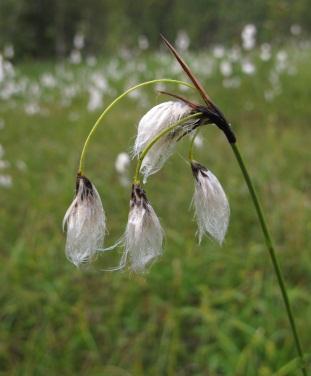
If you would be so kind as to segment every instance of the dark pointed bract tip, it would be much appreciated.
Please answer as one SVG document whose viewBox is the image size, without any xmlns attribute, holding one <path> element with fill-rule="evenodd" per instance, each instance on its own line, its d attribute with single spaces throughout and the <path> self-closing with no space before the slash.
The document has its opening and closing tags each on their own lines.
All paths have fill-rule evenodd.
<svg viewBox="0 0 311 376">
<path fill-rule="evenodd" d="M 80 172 L 78 172 L 76 178 L 76 194 L 78 193 L 80 181 L 82 181 L 83 185 L 82 198 L 83 199 L 85 195 L 91 194 L 92 196 L 93 192 L 93 186 L 90 180 Z"/>
<path fill-rule="evenodd" d="M 143 207 L 147 208 L 148 200 L 146 194 L 146 193 L 140 184 L 132 184 L 131 199 L 130 206 L 132 207 L 136 205 L 137 206 L 143 205 Z"/>
<path fill-rule="evenodd" d="M 234 144 L 236 142 L 236 138 L 233 131 L 232 132 L 231 126 L 228 122 L 223 114 L 217 106 L 213 102 L 205 91 L 203 87 L 199 81 L 191 71 L 190 67 L 186 63 L 169 41 L 165 38 L 163 34 L 160 35 L 163 41 L 179 63 L 186 74 L 192 82 L 200 94 L 207 106 L 205 112 L 209 111 L 208 112 L 213 115 L 213 119 L 211 119 L 224 133 L 227 139 L 230 144 Z M 204 109 L 203 105 L 201 109 Z"/>
<path fill-rule="evenodd" d="M 194 160 L 190 160 L 192 161 L 190 162 L 192 171 L 197 174 L 200 170 L 208 171 L 207 170 L 207 168 L 205 166 Z"/>
<path fill-rule="evenodd" d="M 194 160 L 193 160 L 190 162 L 193 175 L 196 180 L 198 180 L 198 174 L 201 173 L 205 176 L 207 176 L 207 172 L 208 170 L 206 167 Z"/>
<path fill-rule="evenodd" d="M 170 42 L 165 38 L 163 34 L 160 34 L 161 37 L 163 41 L 171 52 L 175 57 L 181 66 L 184 71 L 197 89 L 205 102 L 208 106 L 213 104 L 211 100 L 205 91 L 203 87 L 196 77 L 195 77 L 190 68 Z"/>
<path fill-rule="evenodd" d="M 197 110 L 199 106 L 195 104 L 187 99 L 175 94 L 170 93 L 165 91 L 159 90 L 161 91 L 157 91 L 161 94 L 167 95 L 177 99 L 189 105 L 192 109 Z"/>
</svg>

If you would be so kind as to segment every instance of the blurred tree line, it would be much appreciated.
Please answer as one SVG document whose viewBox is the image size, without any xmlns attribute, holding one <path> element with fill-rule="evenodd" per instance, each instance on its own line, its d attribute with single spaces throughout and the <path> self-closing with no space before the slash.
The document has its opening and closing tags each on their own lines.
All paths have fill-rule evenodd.
<svg viewBox="0 0 311 376">
<path fill-rule="evenodd" d="M 53 56 L 65 56 L 72 50 L 74 34 L 81 32 L 85 37 L 86 45 L 85 49 L 89 53 L 103 53 L 123 47 L 136 47 L 139 36 L 144 35 L 148 38 L 150 48 L 158 46 L 160 31 L 173 41 L 179 30 L 185 30 L 191 39 L 191 48 L 201 48 L 215 43 L 228 44 L 239 42 L 241 30 L 246 23 L 254 23 L 257 28 L 257 36 L 260 41 L 273 41 L 281 42 L 290 36 L 290 27 L 294 24 L 300 25 L 304 34 L 309 34 L 311 29 L 310 14 L 310 0 L 225 0 L 221 1 L 213 0 L 142 0 L 7 0 L 0 0 L 0 49 L 6 44 L 12 44 L 18 57 L 36 57 L 45 58 Z"/>
</svg>

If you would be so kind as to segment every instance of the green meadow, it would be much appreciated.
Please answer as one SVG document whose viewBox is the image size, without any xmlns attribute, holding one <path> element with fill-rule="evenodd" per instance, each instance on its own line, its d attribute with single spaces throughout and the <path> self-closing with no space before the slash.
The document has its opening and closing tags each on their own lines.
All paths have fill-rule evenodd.
<svg viewBox="0 0 311 376">
<path fill-rule="evenodd" d="M 117 265 L 122 254 L 122 249 L 104 253 L 90 266 L 78 269 L 67 260 L 64 253 L 65 239 L 61 224 L 64 214 L 74 195 L 75 176 L 83 141 L 102 110 L 126 88 L 143 80 L 165 77 L 186 79 L 170 55 L 145 54 L 129 58 L 102 59 L 91 65 L 82 64 L 24 63 L 15 67 L 15 74 L 2 83 L 2 90 L 7 90 L 8 81 L 20 89 L 0 100 L 0 143 L 3 149 L 1 159 L 7 163 L 0 170 L 11 182 L 0 184 L 0 242 L 1 272 L 0 369 L 2 375 L 76 375 L 133 376 L 148 375 L 271 376 L 299 375 L 297 356 L 277 282 L 252 203 L 242 176 L 229 145 L 216 127 L 210 124 L 200 131 L 204 145 L 195 149 L 196 159 L 207 167 L 219 178 L 230 201 L 231 216 L 229 229 L 223 247 L 206 238 L 198 245 L 192 207 L 193 179 L 187 160 L 189 140 L 185 139 L 159 173 L 150 177 L 145 189 L 165 231 L 164 254 L 145 275 L 136 275 L 129 271 L 106 272 L 102 269 Z M 305 352 L 311 353 L 311 306 L 310 125 L 311 49 L 288 46 L 280 56 L 274 49 L 270 61 L 262 61 L 257 50 L 249 55 L 256 72 L 243 73 L 241 60 L 233 62 L 230 77 L 219 69 L 221 62 L 209 53 L 186 54 L 186 59 L 201 79 L 207 91 L 231 122 L 237 136 L 238 144 L 256 186 L 275 244 Z M 104 244 L 109 247 L 121 236 L 126 226 L 131 185 L 121 184 L 115 165 L 117 154 L 131 150 L 138 121 L 149 108 L 168 98 L 157 93 L 157 87 L 148 87 L 119 103 L 104 119 L 91 143 L 86 159 L 86 174 L 95 184 L 101 196 L 107 217 L 109 231 Z M 92 73 L 103 74 L 103 83 L 97 90 L 102 94 L 102 104 L 90 111 L 89 94 L 99 81 Z M 166 84 L 166 89 L 198 102 L 200 98 L 193 91 Z M 128 175 L 130 180 L 136 165 L 133 160 Z M 47 71 L 55 80 L 47 80 Z"/>
</svg>

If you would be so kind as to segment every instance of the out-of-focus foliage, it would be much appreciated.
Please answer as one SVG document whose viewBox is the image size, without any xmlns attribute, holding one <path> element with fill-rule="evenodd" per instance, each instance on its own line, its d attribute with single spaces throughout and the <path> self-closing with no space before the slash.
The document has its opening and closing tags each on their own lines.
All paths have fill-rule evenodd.
<svg viewBox="0 0 311 376">
<path fill-rule="evenodd" d="M 298 376 L 296 353 L 278 286 L 247 189 L 226 140 L 216 127 L 206 126 L 200 131 L 201 145 L 195 147 L 195 158 L 215 173 L 227 193 L 231 208 L 231 221 L 223 248 L 205 238 L 199 246 L 195 239 L 196 226 L 190 204 L 193 191 L 193 174 L 184 159 L 188 154 L 189 141 L 185 138 L 178 146 L 178 151 L 157 175 L 151 176 L 145 188 L 149 198 L 160 219 L 166 235 L 163 257 L 153 266 L 149 274 L 139 276 L 125 272 L 105 273 L 99 269 L 117 265 L 121 256 L 121 248 L 105 253 L 94 262 L 92 268 L 79 270 L 67 261 L 64 253 L 65 237 L 61 229 L 62 216 L 72 200 L 76 170 L 83 141 L 100 113 L 117 95 L 138 82 L 158 77 L 186 78 L 169 53 L 144 51 L 136 54 L 77 60 L 15 64 L 3 57 L 0 67 L 0 266 L 0 375 L 175 376 Z M 310 129 L 311 44 L 297 38 L 295 45 L 280 48 L 270 45 L 261 45 L 249 51 L 235 48 L 219 48 L 201 52 L 183 51 L 183 56 L 232 124 L 260 198 L 275 242 L 304 348 L 308 354 L 311 348 L 311 272 Z M 100 193 L 106 213 L 109 232 L 106 238 L 106 246 L 113 244 L 122 234 L 126 226 L 134 161 L 123 176 L 116 160 L 120 152 L 131 152 L 137 122 L 149 108 L 168 99 L 156 91 L 165 90 L 177 93 L 193 101 L 200 100 L 194 92 L 171 85 L 159 85 L 149 89 L 142 89 L 120 102 L 101 123 L 87 155 L 85 171 Z"/>
<path fill-rule="evenodd" d="M 33 56 L 38 57 L 63 56 L 71 52 L 74 35 L 78 32 L 85 34 L 87 51 L 91 53 L 105 51 L 109 51 L 117 46 L 130 48 L 135 47 L 140 36 L 145 35 L 148 39 L 150 47 L 156 47 L 159 43 L 159 33 L 163 32 L 171 39 L 175 38 L 180 30 L 184 30 L 189 34 L 192 49 L 220 42 L 230 44 L 239 40 L 241 31 L 245 23 L 253 23 L 258 29 L 258 40 L 262 42 L 273 39 L 277 41 L 281 41 L 289 37 L 291 26 L 297 24 L 302 28 L 302 33 L 310 34 L 311 26 L 309 12 L 310 5 L 309 0 L 296 0 L 295 2 L 287 0 L 229 0 L 222 1 L 208 0 L 198 0 L 194 2 L 187 0 L 146 0 L 142 1 L 114 0 L 91 0 L 87 1 L 77 0 L 0 0 L 0 48 L 9 43 L 14 45 L 19 56 Z"/>
</svg>

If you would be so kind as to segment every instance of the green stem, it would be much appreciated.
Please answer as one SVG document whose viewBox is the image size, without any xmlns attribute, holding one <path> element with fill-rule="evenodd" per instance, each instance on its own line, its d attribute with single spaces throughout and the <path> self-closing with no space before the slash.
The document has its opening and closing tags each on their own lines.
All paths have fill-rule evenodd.
<svg viewBox="0 0 311 376">
<path fill-rule="evenodd" d="M 174 123 L 157 134 L 148 144 L 143 150 L 140 155 L 138 159 L 136 167 L 134 176 L 133 181 L 134 184 L 140 184 L 139 175 L 140 169 L 143 161 L 145 157 L 148 152 L 158 140 L 167 134 L 180 125 L 188 121 L 189 120 L 193 119 L 202 115 L 200 112 L 182 118 L 178 121 Z"/>
<path fill-rule="evenodd" d="M 266 223 L 262 209 L 250 177 L 241 155 L 236 144 L 231 144 L 234 153 L 240 168 L 242 172 L 250 194 L 258 217 L 265 240 L 267 248 L 269 252 L 276 275 L 281 292 L 283 300 L 285 305 L 288 318 L 291 328 L 297 350 L 298 354 L 301 359 L 302 364 L 304 364 L 304 360 L 303 353 L 295 322 L 287 292 L 284 280 L 278 261 L 273 243 Z M 304 365 L 301 367 L 302 375 L 307 376 L 307 371 Z"/>
<path fill-rule="evenodd" d="M 133 91 L 139 88 L 150 85 L 158 83 L 170 83 L 177 84 L 189 87 L 194 88 L 191 84 L 181 81 L 172 79 L 154 79 L 156 80 L 147 81 L 134 86 L 130 88 L 123 93 L 119 96 L 112 102 L 106 108 L 99 117 L 92 128 L 86 139 L 81 153 L 79 165 L 79 170 L 78 172 L 82 174 L 84 170 L 84 162 L 86 153 L 91 137 L 92 137 L 101 121 L 104 117 L 120 100 Z"/>
<path fill-rule="evenodd" d="M 194 134 L 191 139 L 189 147 L 189 151 L 188 155 L 189 161 L 192 161 L 194 159 L 193 150 L 194 143 L 195 139 L 197 136 L 199 132 L 199 129 L 197 129 L 194 133 Z"/>
</svg>

